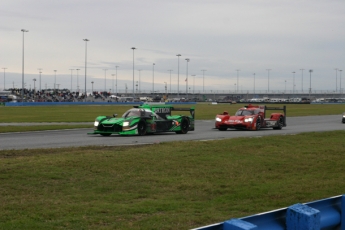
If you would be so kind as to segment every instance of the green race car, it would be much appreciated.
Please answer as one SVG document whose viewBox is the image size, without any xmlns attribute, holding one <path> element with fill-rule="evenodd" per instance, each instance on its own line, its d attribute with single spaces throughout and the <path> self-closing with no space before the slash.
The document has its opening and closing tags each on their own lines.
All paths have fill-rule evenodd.
<svg viewBox="0 0 345 230">
<path fill-rule="evenodd" d="M 99 134 L 103 136 L 108 136 L 112 134 L 127 135 L 140 135 L 140 136 L 148 134 L 164 132 L 174 132 L 180 134 L 185 134 L 189 131 L 194 131 L 194 116 L 195 112 L 194 107 L 190 108 L 177 108 L 173 105 L 159 104 L 144 104 L 140 106 L 135 106 L 124 113 L 121 117 L 117 118 L 115 113 L 113 117 L 105 116 L 98 116 L 94 123 L 94 132 L 89 134 Z M 172 111 L 189 111 L 191 114 L 183 115 L 172 115 Z"/>
</svg>

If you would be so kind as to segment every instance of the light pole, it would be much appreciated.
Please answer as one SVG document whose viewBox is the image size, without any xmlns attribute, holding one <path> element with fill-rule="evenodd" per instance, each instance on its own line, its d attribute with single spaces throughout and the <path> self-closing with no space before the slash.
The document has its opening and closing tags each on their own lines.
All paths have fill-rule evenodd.
<svg viewBox="0 0 345 230">
<path fill-rule="evenodd" d="M 22 53 L 22 100 L 23 102 L 24 94 L 24 34 L 25 32 L 29 32 L 28 30 L 22 29 L 21 30 L 23 33 L 23 38 Z"/>
<path fill-rule="evenodd" d="M 187 64 L 186 67 L 186 81 L 185 79 L 186 83 L 186 98 L 188 98 L 188 64 L 190 60 L 191 59 L 187 58 L 185 59 L 187 63 L 185 64 Z"/>
<path fill-rule="evenodd" d="M 76 69 L 77 73 L 77 90 L 79 93 L 79 78 L 78 71 L 81 69 Z"/>
<path fill-rule="evenodd" d="M 311 103 L 311 96 L 310 98 L 311 90 L 311 73 L 314 71 L 311 69 L 309 70 L 310 76 L 310 82 L 309 95 L 309 99 Z"/>
<path fill-rule="evenodd" d="M 268 72 L 268 93 L 269 91 L 269 71 L 272 69 L 266 69 Z"/>
<path fill-rule="evenodd" d="M 94 81 L 91 82 L 92 86 L 92 90 L 91 95 L 93 95 L 93 87 Z"/>
<path fill-rule="evenodd" d="M 35 86 L 36 78 L 33 79 L 34 83 L 34 98 L 35 96 L 36 91 Z"/>
<path fill-rule="evenodd" d="M 57 70 L 54 70 L 55 74 L 54 75 L 54 92 L 56 89 L 56 74 Z"/>
<path fill-rule="evenodd" d="M 174 70 L 167 70 L 170 71 L 170 88 L 169 91 L 171 95 L 171 72 Z"/>
<path fill-rule="evenodd" d="M 131 48 L 133 51 L 133 99 L 135 97 L 134 92 L 134 74 L 135 76 L 134 71 L 134 50 L 137 48 L 133 47 Z"/>
<path fill-rule="evenodd" d="M 197 75 L 192 75 L 193 77 L 193 95 L 195 92 L 195 76 Z"/>
<path fill-rule="evenodd" d="M 6 87 L 5 86 L 5 70 L 8 68 L 1 68 L 4 69 L 4 89 L 3 87 L 4 91 Z"/>
<path fill-rule="evenodd" d="M 254 76 L 254 95 L 255 93 L 255 73 L 253 74 Z"/>
<path fill-rule="evenodd" d="M 293 73 L 293 95 L 295 92 L 295 71 L 291 73 Z"/>
<path fill-rule="evenodd" d="M 337 76 L 338 68 L 335 68 L 336 74 L 336 87 L 335 91 L 337 94 Z"/>
<path fill-rule="evenodd" d="M 152 86 L 152 93 L 154 93 L 154 69 L 155 63 L 153 63 L 153 73 L 152 71 L 153 75 Z"/>
<path fill-rule="evenodd" d="M 104 92 L 107 92 L 106 81 L 106 73 L 107 69 L 103 69 L 105 73 L 105 78 L 104 83 L 105 85 Z"/>
<path fill-rule="evenodd" d="M 303 73 L 304 69 L 300 69 L 302 72 L 302 82 L 301 89 L 303 93 Z"/>
<path fill-rule="evenodd" d="M 203 94 L 205 92 L 204 87 L 204 72 L 207 70 L 201 70 L 203 73 Z"/>
<path fill-rule="evenodd" d="M 87 80 L 87 42 L 90 40 L 86 39 L 82 39 L 85 41 L 85 100 L 84 100 L 86 103 L 87 94 L 86 90 Z"/>
<path fill-rule="evenodd" d="M 142 69 L 138 70 L 139 74 L 139 83 L 138 81 L 139 87 L 139 93 L 141 93 L 141 70 Z"/>
<path fill-rule="evenodd" d="M 342 70 L 339 70 L 340 74 L 340 93 L 342 93 L 341 82 L 341 74 Z"/>
<path fill-rule="evenodd" d="M 167 95 L 167 82 L 163 82 L 165 83 L 165 95 Z"/>
<path fill-rule="evenodd" d="M 241 70 L 237 69 L 236 72 L 237 70 L 237 87 L 236 92 L 238 92 L 239 82 L 239 71 Z"/>
<path fill-rule="evenodd" d="M 112 74 L 112 90 L 114 90 L 114 78 L 115 74 Z"/>
<path fill-rule="evenodd" d="M 179 96 L 179 57 L 182 55 L 180 54 L 175 55 L 178 57 L 178 81 L 177 92 L 178 98 Z"/>
<path fill-rule="evenodd" d="M 117 68 L 120 66 L 116 66 L 116 83 L 115 81 L 116 91 L 115 92 L 117 96 L 117 79 L 118 77 L 117 72 Z"/>
<path fill-rule="evenodd" d="M 39 90 L 41 93 L 41 75 L 42 71 L 41 70 L 43 69 L 39 68 L 38 71 L 39 69 L 39 75 L 40 73 L 39 78 Z"/>
<path fill-rule="evenodd" d="M 72 85 L 73 71 L 75 69 L 70 69 L 71 71 L 71 93 L 73 91 L 72 88 L 73 88 Z"/>
<path fill-rule="evenodd" d="M 285 79 L 285 88 L 284 93 L 286 93 L 286 83 L 287 81 Z"/>
</svg>

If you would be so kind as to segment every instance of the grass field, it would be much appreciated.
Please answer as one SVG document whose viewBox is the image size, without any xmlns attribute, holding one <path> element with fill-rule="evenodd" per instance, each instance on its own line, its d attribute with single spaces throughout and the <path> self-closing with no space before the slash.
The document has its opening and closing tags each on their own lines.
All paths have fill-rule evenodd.
<svg viewBox="0 0 345 230">
<path fill-rule="evenodd" d="M 188 229 L 223 221 L 235 217 L 240 217 L 341 194 L 345 191 L 343 167 L 345 163 L 344 152 L 344 131 L 336 131 L 282 136 L 274 136 L 255 138 L 239 138 L 204 142 L 198 141 L 165 143 L 143 146 L 109 147 L 91 147 L 25 150 L 0 150 L 0 200 L 0 229 L 169 229 Z M 116 113 L 120 114 L 131 107 L 98 106 L 74 107 L 64 107 L 34 108 L 26 107 L 12 108 L 0 107 L 0 119 L 4 122 L 58 122 L 93 121 L 95 117 L 102 114 L 109 115 Z M 287 105 L 287 116 L 339 114 L 343 112 L 343 105 Z M 216 113 L 226 110 L 233 114 L 241 105 L 205 105 L 196 105 L 196 119 L 213 119 Z"/>
<path fill-rule="evenodd" d="M 256 138 L 243 138 L 204 142 L 186 142 L 164 143 L 147 146 L 117 147 L 99 147 L 35 150 L 0 151 L 0 195 L 1 199 L 0 218 L 0 229 L 187 229 L 214 223 L 236 217 L 240 217 L 284 207 L 297 203 L 302 203 L 341 194 L 345 191 L 343 167 L 345 163 L 344 152 L 344 130 L 324 133 L 313 133 L 285 136 L 275 136 Z"/>
<path fill-rule="evenodd" d="M 1 123 L 12 122 L 93 122 L 95 118 L 100 115 L 106 115 L 111 116 L 115 113 L 121 116 L 124 112 L 133 107 L 129 105 L 109 105 L 95 106 L 89 105 L 91 106 L 54 106 L 12 107 L 0 107 L 0 119 Z M 287 104 L 287 116 L 294 116 L 323 115 L 342 114 L 345 110 L 345 104 Z M 178 105 L 176 106 L 189 107 L 195 107 L 196 119 L 203 120 L 213 119 L 217 113 L 221 113 L 226 110 L 231 114 L 234 114 L 238 108 L 242 107 L 247 104 L 235 104 L 231 105 L 227 104 L 218 104 L 216 105 L 204 103 L 193 105 Z M 267 106 L 274 107 L 282 107 L 284 104 L 273 104 Z"/>
<path fill-rule="evenodd" d="M 37 126 L 34 124 L 31 126 L 20 127 L 12 125 L 8 126 L 0 126 L 0 133 L 7 132 L 15 132 L 32 131 L 58 129 L 85 128 L 89 128 L 92 124 L 95 118 L 100 115 L 104 115 L 111 116 L 116 113 L 120 116 L 129 109 L 134 106 L 128 105 L 120 105 L 116 106 L 112 105 L 92 106 L 81 106 L 53 106 L 19 107 L 0 107 L 0 123 L 18 123 L 27 122 L 31 123 L 40 122 L 69 122 L 72 124 L 64 125 L 57 125 Z M 287 104 L 287 116 L 331 115 L 342 114 L 345 110 L 345 105 L 339 104 Z M 235 114 L 238 108 L 242 107 L 246 104 L 221 104 L 199 103 L 195 105 L 177 105 L 184 107 L 195 106 L 195 119 L 200 120 L 205 120 L 214 119 L 215 115 L 224 111 L 227 111 L 231 114 Z M 91 125 L 73 124 L 76 122 L 90 122 Z M 270 107 L 282 107 L 284 104 L 271 104 Z M 183 113 L 188 114 L 188 112 L 178 112 Z"/>
</svg>

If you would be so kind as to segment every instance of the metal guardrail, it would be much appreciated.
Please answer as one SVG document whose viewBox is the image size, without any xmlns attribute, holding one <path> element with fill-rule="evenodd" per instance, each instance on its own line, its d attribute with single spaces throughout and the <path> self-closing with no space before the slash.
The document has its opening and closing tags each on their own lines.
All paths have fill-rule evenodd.
<svg viewBox="0 0 345 230">
<path fill-rule="evenodd" d="M 235 218 L 223 222 L 193 229 L 194 230 L 345 230 L 345 195 L 340 195 L 338 196 L 332 197 L 307 203 L 301 204 L 300 203 L 284 208 L 241 218 Z"/>
</svg>

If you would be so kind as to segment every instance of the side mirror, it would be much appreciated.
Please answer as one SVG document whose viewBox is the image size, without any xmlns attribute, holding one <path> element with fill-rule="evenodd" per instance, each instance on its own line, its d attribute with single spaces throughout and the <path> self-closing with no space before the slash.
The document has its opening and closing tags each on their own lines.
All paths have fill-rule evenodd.
<svg viewBox="0 0 345 230">
<path fill-rule="evenodd" d="M 116 117 L 117 115 L 118 114 L 113 114 L 113 117 Z"/>
</svg>

